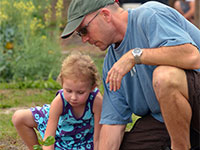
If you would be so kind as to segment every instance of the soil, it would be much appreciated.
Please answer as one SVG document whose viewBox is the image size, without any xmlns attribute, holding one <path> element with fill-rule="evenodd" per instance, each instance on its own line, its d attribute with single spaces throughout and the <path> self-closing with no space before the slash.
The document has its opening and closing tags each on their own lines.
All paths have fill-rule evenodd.
<svg viewBox="0 0 200 150">
<path fill-rule="evenodd" d="M 20 138 L 16 139 L 5 137 L 5 138 L 0 140 L 0 150 L 28 150 L 27 148 L 23 142 Z M 17 110 L 21 109 L 25 109 L 25 107 L 12 107 L 14 108 L 10 108 L 0 109 L 0 117 L 1 115 L 2 114 L 8 114 L 13 113 Z M 1 135 L 1 130 L 0 133 Z"/>
<path fill-rule="evenodd" d="M 61 38 L 60 43 L 62 47 L 62 52 L 63 54 L 68 53 L 72 51 L 80 51 L 84 53 L 86 53 L 92 56 L 104 57 L 106 53 L 106 51 L 101 51 L 100 49 L 93 45 L 91 45 L 88 43 L 84 43 L 82 42 L 80 37 L 74 34 L 70 37 L 66 39 L 62 39 Z"/>
<path fill-rule="evenodd" d="M 19 141 L 14 140 L 10 139 L 11 140 L 1 141 L 0 142 L 0 150 L 28 150 L 26 146 L 25 146 L 21 140 Z M 17 145 L 15 144 L 18 143 Z"/>
</svg>

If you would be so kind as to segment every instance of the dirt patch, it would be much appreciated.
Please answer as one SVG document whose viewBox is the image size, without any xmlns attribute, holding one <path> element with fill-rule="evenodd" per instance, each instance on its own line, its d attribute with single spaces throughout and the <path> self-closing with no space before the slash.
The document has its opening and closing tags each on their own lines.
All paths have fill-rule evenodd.
<svg viewBox="0 0 200 150">
<path fill-rule="evenodd" d="M 8 140 L 10 139 L 6 140 L 4 140 L 2 141 L 1 139 L 0 144 L 0 150 L 27 150 L 27 148 L 23 142 L 21 141 L 17 141 L 12 139 Z"/>
<path fill-rule="evenodd" d="M 35 94 L 40 93 L 44 92 L 43 91 L 39 89 L 26 89 L 25 92 L 27 95 Z M 2 94 L 4 94 L 8 95 L 13 93 L 13 91 L 22 90 L 20 89 L 8 89 L 10 90 L 6 89 L 0 89 L 0 94 L 4 95 Z"/>
<path fill-rule="evenodd" d="M 30 107 L 14 107 L 10 108 L 1 108 L 0 110 L 0 114 L 8 114 L 13 113 L 18 110 L 23 109 L 27 109 Z"/>
<path fill-rule="evenodd" d="M 5 133 L 3 130 L 2 133 L 3 131 L 4 133 L 5 134 L 1 133 L 1 131 L 2 130 L 0 130 L 0 134 L 4 135 L 4 136 L 3 139 L 0 139 L 0 150 L 28 150 L 26 146 L 22 140 L 20 139 L 22 138 L 16 138 L 16 139 L 12 137 L 8 136 L 7 137 Z M 16 111 L 20 109 L 27 109 L 27 107 L 14 107 L 10 108 L 1 108 L 0 111 L 0 117 L 3 114 L 12 114 Z M 0 129 L 1 129 L 3 128 L 0 125 Z"/>
<path fill-rule="evenodd" d="M 67 54 L 71 52 L 72 51 L 80 51 L 84 53 L 86 53 L 92 56 L 104 57 L 106 55 L 106 51 L 102 51 L 97 47 L 93 45 L 91 45 L 88 43 L 84 43 L 80 40 L 82 39 L 75 34 L 70 37 L 66 39 L 61 39 L 60 41 L 62 49 L 62 53 L 65 54 Z"/>
</svg>

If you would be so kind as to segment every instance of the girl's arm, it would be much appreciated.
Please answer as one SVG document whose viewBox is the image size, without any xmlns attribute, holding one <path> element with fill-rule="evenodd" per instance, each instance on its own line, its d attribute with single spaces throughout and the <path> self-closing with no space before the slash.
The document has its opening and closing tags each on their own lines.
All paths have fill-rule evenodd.
<svg viewBox="0 0 200 150">
<path fill-rule="evenodd" d="M 58 94 L 52 102 L 51 105 L 49 115 L 49 119 L 47 125 L 47 127 L 45 133 L 44 140 L 49 136 L 53 136 L 55 137 L 57 126 L 59 118 L 62 113 L 63 109 L 63 105 L 60 94 Z M 54 145 L 50 145 L 52 146 L 43 146 L 43 150 L 54 150 Z"/>
<path fill-rule="evenodd" d="M 100 133 L 101 125 L 99 123 L 101 114 L 102 106 L 102 99 L 103 99 L 101 94 L 100 93 L 99 91 L 95 98 L 93 106 L 94 120 L 94 150 L 98 150 L 99 137 Z"/>
</svg>

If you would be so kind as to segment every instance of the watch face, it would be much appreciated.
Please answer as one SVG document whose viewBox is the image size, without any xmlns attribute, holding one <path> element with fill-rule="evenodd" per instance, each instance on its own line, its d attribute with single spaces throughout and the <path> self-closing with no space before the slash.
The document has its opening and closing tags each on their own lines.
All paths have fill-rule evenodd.
<svg viewBox="0 0 200 150">
<path fill-rule="evenodd" d="M 141 49 L 136 48 L 134 51 L 136 53 L 140 53 Z"/>
<path fill-rule="evenodd" d="M 133 49 L 132 53 L 134 57 L 135 61 L 135 64 L 141 64 L 140 56 L 142 55 L 142 49 L 138 48 L 134 48 L 136 49 Z"/>
</svg>

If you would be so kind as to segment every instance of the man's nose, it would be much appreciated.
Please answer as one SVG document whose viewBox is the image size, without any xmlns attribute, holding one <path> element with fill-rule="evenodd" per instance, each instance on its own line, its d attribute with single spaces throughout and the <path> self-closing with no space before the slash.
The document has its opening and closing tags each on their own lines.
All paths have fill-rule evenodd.
<svg viewBox="0 0 200 150">
<path fill-rule="evenodd" d="M 89 40 L 89 37 L 86 35 L 84 35 L 80 38 L 82 38 L 82 42 L 85 43 Z"/>
</svg>

